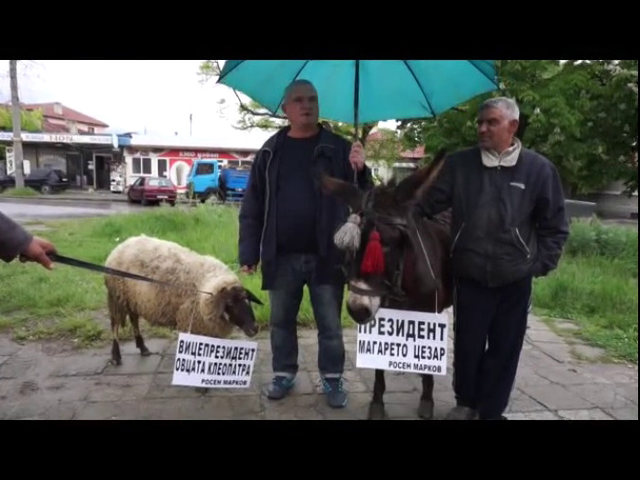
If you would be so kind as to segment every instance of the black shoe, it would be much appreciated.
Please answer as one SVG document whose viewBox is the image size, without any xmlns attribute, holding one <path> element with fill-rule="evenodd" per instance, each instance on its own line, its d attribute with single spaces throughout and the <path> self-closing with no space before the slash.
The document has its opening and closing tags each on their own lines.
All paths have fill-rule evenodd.
<svg viewBox="0 0 640 480">
<path fill-rule="evenodd" d="M 477 411 L 469 407 L 458 405 L 449 411 L 444 420 L 475 420 L 477 417 Z"/>
<path fill-rule="evenodd" d="M 481 420 L 508 420 L 507 416 L 501 415 L 497 417 L 479 418 Z"/>
</svg>

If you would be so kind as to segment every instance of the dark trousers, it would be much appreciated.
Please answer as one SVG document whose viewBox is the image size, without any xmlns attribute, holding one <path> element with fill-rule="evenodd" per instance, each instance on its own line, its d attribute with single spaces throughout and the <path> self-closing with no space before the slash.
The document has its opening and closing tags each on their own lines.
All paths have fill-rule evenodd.
<svg viewBox="0 0 640 480">
<path fill-rule="evenodd" d="M 527 314 L 533 279 L 529 276 L 523 279 L 501 287 L 487 287 L 472 280 L 460 278 L 456 279 L 454 315 L 454 376 L 453 385 L 457 404 L 477 409 L 480 419 L 490 419 L 499 418 L 506 409 L 514 382 L 527 324 Z"/>
</svg>

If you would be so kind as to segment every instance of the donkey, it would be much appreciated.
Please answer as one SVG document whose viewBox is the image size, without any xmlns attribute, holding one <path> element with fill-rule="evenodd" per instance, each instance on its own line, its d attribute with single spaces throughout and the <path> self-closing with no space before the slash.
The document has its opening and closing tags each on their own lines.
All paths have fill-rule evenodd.
<svg viewBox="0 0 640 480">
<path fill-rule="evenodd" d="M 380 307 L 428 312 L 440 312 L 453 304 L 453 282 L 450 265 L 451 236 L 450 231 L 450 212 L 446 211 L 434 218 L 425 218 L 414 213 L 413 206 L 432 184 L 444 163 L 445 154 L 441 151 L 431 164 L 418 170 L 397 184 L 392 180 L 389 184 L 375 187 L 366 193 L 361 191 L 351 184 L 322 174 L 320 181 L 323 192 L 332 195 L 348 204 L 352 212 L 348 222 L 358 225 L 360 235 L 355 234 L 356 241 L 339 241 L 339 230 L 335 238 L 337 246 L 345 251 L 344 268 L 348 284 L 347 312 L 358 325 L 370 322 Z M 386 419 L 383 397 L 385 390 L 384 370 L 376 370 L 373 397 L 369 407 L 368 419 Z M 430 420 L 433 416 L 433 375 L 423 374 L 422 379 L 423 389 L 418 408 L 418 417 Z M 359 244 L 357 237 L 367 240 Z M 378 259 L 374 252 L 378 243 Z"/>
</svg>

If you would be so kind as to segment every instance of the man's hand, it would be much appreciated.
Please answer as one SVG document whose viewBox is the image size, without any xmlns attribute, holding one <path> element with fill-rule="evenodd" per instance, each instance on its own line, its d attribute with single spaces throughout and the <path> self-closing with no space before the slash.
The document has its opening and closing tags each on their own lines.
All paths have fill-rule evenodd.
<svg viewBox="0 0 640 480">
<path fill-rule="evenodd" d="M 364 148 L 360 142 L 356 142 L 352 144 L 350 153 L 349 158 L 350 163 L 354 171 L 360 171 L 364 168 L 365 160 L 365 155 Z"/>
<path fill-rule="evenodd" d="M 53 269 L 53 263 L 47 254 L 52 253 L 56 253 L 56 250 L 53 244 L 46 240 L 38 237 L 34 237 L 27 247 L 20 255 L 20 261 L 24 262 L 27 261 L 34 261 L 39 263 L 44 267 L 50 270 Z"/>
<path fill-rule="evenodd" d="M 255 273 L 256 271 L 257 266 L 255 265 L 247 266 L 249 265 L 242 265 L 240 269 L 241 272 L 250 275 Z"/>
</svg>

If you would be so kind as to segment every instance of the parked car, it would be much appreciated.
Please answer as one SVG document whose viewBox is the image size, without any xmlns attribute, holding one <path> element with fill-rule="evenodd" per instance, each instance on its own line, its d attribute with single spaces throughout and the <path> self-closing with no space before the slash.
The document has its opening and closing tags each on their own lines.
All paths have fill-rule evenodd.
<svg viewBox="0 0 640 480">
<path fill-rule="evenodd" d="M 31 171 L 31 172 L 24 180 L 26 186 L 34 189 L 44 194 L 48 194 L 54 192 L 58 192 L 66 190 L 69 186 L 69 181 L 65 172 L 58 169 L 42 168 L 38 168 Z"/>
<path fill-rule="evenodd" d="M 24 178 L 24 185 L 45 194 L 62 191 L 66 190 L 69 186 L 69 182 L 67 176 L 61 169 L 39 168 L 33 170 L 29 175 Z M 15 188 L 15 177 L 12 175 L 0 177 L 0 191 L 9 188 Z"/>
<path fill-rule="evenodd" d="M 129 202 L 139 202 L 143 205 L 147 205 L 151 202 L 159 203 L 163 201 L 168 203 L 173 206 L 175 205 L 177 196 L 177 189 L 170 179 L 162 177 L 140 177 L 128 188 L 127 195 Z"/>
<path fill-rule="evenodd" d="M 6 189 L 15 187 L 15 178 L 12 176 L 4 175 L 0 175 L 0 192 L 4 191 Z"/>
</svg>

